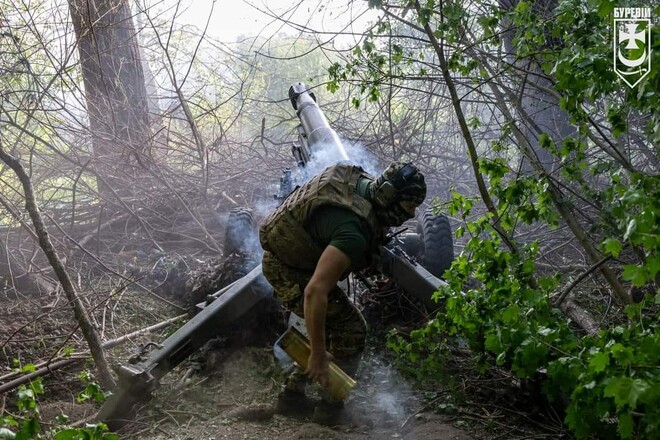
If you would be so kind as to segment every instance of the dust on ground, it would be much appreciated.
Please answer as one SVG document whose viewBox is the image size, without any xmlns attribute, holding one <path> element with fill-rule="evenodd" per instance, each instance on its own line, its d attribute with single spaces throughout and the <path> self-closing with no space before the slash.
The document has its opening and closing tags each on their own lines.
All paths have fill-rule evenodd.
<svg viewBox="0 0 660 440">
<path fill-rule="evenodd" d="M 141 408 L 136 419 L 119 433 L 121 439 L 288 439 L 473 439 L 516 438 L 520 439 L 567 438 L 559 420 L 548 427 L 549 420 L 530 420 L 530 400 L 521 396 L 522 403 L 513 409 L 488 393 L 489 405 L 480 405 L 474 400 L 471 405 L 457 408 L 448 391 L 437 387 L 428 393 L 415 389 L 388 363 L 381 349 L 371 347 L 366 351 L 357 379 L 357 384 L 347 402 L 348 422 L 332 428 L 316 425 L 309 419 L 299 419 L 275 414 L 273 408 L 283 380 L 282 369 L 268 344 L 243 344 L 239 340 L 238 344 L 217 343 L 219 349 L 209 351 L 201 362 L 193 357 L 165 376 L 150 403 Z M 40 341 L 44 338 L 57 338 L 62 346 L 71 344 L 79 338 L 71 321 L 68 309 L 56 307 L 29 325 L 18 325 L 19 319 L 0 319 L 0 333 L 5 337 L 0 371 L 7 372 L 11 363 L 6 361 L 18 357 L 22 362 L 33 361 L 52 355 L 52 348 Z M 69 416 L 69 421 L 80 426 L 92 421 L 98 407 L 90 403 L 80 404 L 76 402 L 77 395 L 84 387 L 77 376 L 81 368 L 93 369 L 91 364 L 78 364 L 54 372 L 44 378 L 46 394 L 39 399 L 40 421 L 44 428 L 56 428 L 55 419 L 60 413 Z M 115 317 L 133 321 L 148 314 L 155 322 L 167 315 L 167 311 L 138 293 L 127 293 L 118 307 L 113 309 Z M 0 310 L 0 316 L 7 318 L 19 316 L 38 318 L 30 301 L 12 303 L 12 307 Z M 470 385 L 469 366 L 461 364 L 448 375 L 461 379 L 466 395 L 475 400 L 479 391 Z M 164 330 L 158 334 L 138 338 L 119 352 L 112 352 L 116 362 L 127 358 L 127 352 L 149 339 L 162 341 L 167 335 Z M 0 396 L 0 412 L 11 411 L 14 392 Z M 511 393 L 505 393 L 507 380 L 485 384 L 504 393 L 500 398 L 511 402 Z M 264 322 L 250 321 L 252 330 L 263 329 Z M 20 339 L 7 342 L 13 333 L 20 333 Z M 483 377 L 474 377 L 475 384 L 484 384 Z M 148 323 L 140 322 L 133 325 L 139 329 Z M 437 410 L 443 411 L 443 415 L 433 414 Z"/>
<path fill-rule="evenodd" d="M 346 420 L 337 426 L 329 427 L 318 425 L 305 418 L 286 417 L 275 413 L 274 407 L 282 382 L 282 371 L 269 347 L 249 347 L 234 352 L 216 365 L 207 367 L 212 370 L 206 374 L 181 380 L 181 372 L 174 371 L 169 383 L 162 384 L 151 402 L 140 410 L 140 418 L 120 432 L 122 438 L 151 440 L 226 439 L 230 440 L 267 439 L 410 439 L 426 440 L 430 439 L 465 440 L 476 438 L 453 425 L 462 422 L 424 412 L 424 406 L 409 385 L 380 356 L 372 354 L 365 356 L 355 387 L 346 403 Z"/>
<path fill-rule="evenodd" d="M 475 405 L 466 411 L 462 408 L 438 415 L 432 412 L 439 408 L 455 408 L 445 390 L 434 389 L 431 401 L 406 381 L 384 358 L 382 349 L 367 350 L 357 378 L 358 383 L 347 401 L 348 422 L 329 428 L 312 423 L 310 419 L 299 419 L 275 414 L 274 406 L 283 381 L 281 366 L 277 362 L 270 346 L 244 343 L 255 338 L 248 333 L 266 333 L 264 321 L 244 319 L 247 332 L 239 332 L 233 343 L 218 344 L 222 349 L 208 352 L 199 369 L 194 356 L 164 377 L 151 402 L 140 410 L 136 419 L 119 433 L 122 439 L 379 439 L 431 439 L 558 438 L 557 429 L 529 429 L 516 421 L 527 417 L 527 411 L 507 408 L 498 401 L 487 407 Z M 60 294 L 55 294 L 45 307 L 32 298 L 4 303 L 0 310 L 0 333 L 2 337 L 0 356 L 0 374 L 10 373 L 12 359 L 19 359 L 21 365 L 49 358 L 65 347 L 74 347 L 82 352 L 85 345 L 77 331 L 68 306 Z M 108 340 L 181 313 L 181 308 L 175 309 L 141 290 L 129 289 L 119 295 L 112 296 L 93 318 Z M 76 376 L 80 368 L 94 369 L 90 364 L 79 365 L 53 372 L 44 379 L 47 392 L 39 401 L 42 427 L 55 427 L 54 420 L 59 414 L 67 414 L 71 422 L 80 425 L 92 421 L 97 408 L 93 404 L 76 404 L 77 393 L 85 387 Z M 120 362 L 147 342 L 164 340 L 170 330 L 163 330 L 156 334 L 135 338 L 126 345 L 112 350 L 111 358 Z M 12 395 L 0 396 L 0 413 L 11 409 Z M 229 268 L 207 264 L 218 272 L 233 273 Z M 467 381 L 466 369 L 461 366 L 455 373 Z M 465 387 L 467 395 L 474 396 L 473 387 Z M 189 260 L 184 266 L 187 271 L 195 265 Z M 173 279 L 170 268 L 167 279 Z"/>
</svg>

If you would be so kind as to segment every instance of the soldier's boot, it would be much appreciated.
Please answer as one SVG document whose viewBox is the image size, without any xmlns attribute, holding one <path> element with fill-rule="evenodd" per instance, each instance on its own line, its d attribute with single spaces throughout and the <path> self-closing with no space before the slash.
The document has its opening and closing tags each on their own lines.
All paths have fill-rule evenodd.
<svg viewBox="0 0 660 440">
<path fill-rule="evenodd" d="M 309 417 L 313 414 L 314 403 L 306 397 L 305 390 L 307 379 L 303 372 L 296 367 L 288 376 L 283 390 L 278 396 L 276 412 L 279 414 L 292 417 L 303 418 Z"/>
<path fill-rule="evenodd" d="M 334 401 L 322 400 L 314 409 L 312 420 L 315 423 L 326 426 L 335 426 L 350 423 L 350 420 L 343 401 Z"/>
<path fill-rule="evenodd" d="M 314 404 L 310 399 L 308 399 L 304 393 L 292 390 L 284 389 L 278 396 L 276 411 L 279 414 L 286 416 L 300 418 L 306 418 L 312 416 L 313 412 Z"/>
</svg>

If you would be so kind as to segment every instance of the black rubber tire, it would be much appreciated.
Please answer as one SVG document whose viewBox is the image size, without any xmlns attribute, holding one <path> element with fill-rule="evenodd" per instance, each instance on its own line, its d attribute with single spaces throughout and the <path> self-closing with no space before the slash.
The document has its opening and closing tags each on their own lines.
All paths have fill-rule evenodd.
<svg viewBox="0 0 660 440">
<path fill-rule="evenodd" d="M 448 217 L 441 214 L 434 215 L 431 209 L 427 209 L 422 214 L 417 225 L 417 232 L 420 236 L 420 248 L 418 256 L 418 260 L 422 266 L 438 278 L 442 278 L 443 273 L 450 267 L 454 258 L 454 254 L 452 233 Z"/>
<path fill-rule="evenodd" d="M 231 210 L 228 219 L 226 229 L 224 245 L 224 250 L 225 256 L 236 253 L 247 254 L 260 254 L 261 250 L 258 237 L 258 227 L 251 210 L 246 208 L 236 208 Z"/>
</svg>

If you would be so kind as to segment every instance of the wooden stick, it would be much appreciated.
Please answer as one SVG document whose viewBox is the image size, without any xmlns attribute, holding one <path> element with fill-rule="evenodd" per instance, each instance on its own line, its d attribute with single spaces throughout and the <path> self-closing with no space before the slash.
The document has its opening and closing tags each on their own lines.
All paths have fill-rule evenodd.
<svg viewBox="0 0 660 440">
<path fill-rule="evenodd" d="M 79 361 L 89 358 L 89 352 L 87 351 L 65 358 L 54 359 L 49 362 L 44 362 L 36 365 L 37 370 L 0 385 L 0 394 L 9 391 L 37 377 L 45 375 L 66 366 Z M 115 339 L 103 343 L 102 348 L 107 349 L 112 348 L 125 342 L 134 337 L 164 328 L 173 323 L 188 316 L 187 314 L 182 314 L 145 328 L 133 332 Z M 16 373 L 13 373 L 0 377 L 0 380 L 5 380 L 10 378 L 16 376 Z"/>
</svg>

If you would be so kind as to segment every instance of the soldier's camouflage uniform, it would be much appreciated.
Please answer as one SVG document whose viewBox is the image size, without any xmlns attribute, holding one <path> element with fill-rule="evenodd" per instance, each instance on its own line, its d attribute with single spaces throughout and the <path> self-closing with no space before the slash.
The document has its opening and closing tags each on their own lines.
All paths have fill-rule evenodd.
<svg viewBox="0 0 660 440">
<path fill-rule="evenodd" d="M 339 164 L 325 170 L 292 193 L 279 208 L 265 219 L 260 229 L 260 238 L 264 253 L 262 265 L 264 275 L 275 289 L 275 296 L 289 309 L 300 316 L 304 316 L 303 307 L 304 289 L 313 274 L 320 256 L 324 249 L 314 242 L 304 227 L 310 219 L 316 208 L 325 205 L 332 205 L 349 209 L 358 215 L 372 232 L 369 251 L 376 252 L 383 238 L 384 231 L 379 222 L 369 201 L 357 195 L 356 184 L 361 177 L 374 180 L 358 166 Z M 354 377 L 364 347 L 366 334 L 366 322 L 359 311 L 339 288 L 335 286 L 329 294 L 325 328 L 326 334 L 326 348 L 334 357 L 334 361 L 348 374 Z M 305 386 L 299 374 L 295 374 L 288 380 L 287 387 L 291 389 Z"/>
<path fill-rule="evenodd" d="M 331 205 L 348 209 L 359 217 L 370 232 L 368 254 L 361 260 L 364 265 L 369 265 L 383 242 L 386 230 L 383 226 L 397 226 L 414 216 L 414 208 L 424 201 L 426 189 L 423 177 L 419 172 L 403 186 L 395 188 L 382 183 L 397 182 L 397 174 L 406 164 L 394 163 L 377 179 L 364 172 L 361 167 L 347 164 L 338 164 L 326 169 L 290 194 L 278 209 L 267 217 L 260 228 L 260 240 L 264 250 L 263 263 L 263 273 L 275 290 L 275 296 L 289 309 L 300 316 L 304 316 L 303 307 L 304 289 L 313 274 L 320 256 L 324 249 L 316 243 L 305 229 L 315 210 L 320 206 Z M 365 343 L 366 323 L 360 312 L 339 288 L 335 286 L 329 294 L 326 318 L 326 349 L 333 354 L 335 362 L 350 376 L 355 375 Z M 388 206 L 375 209 L 375 204 L 358 194 L 358 183 L 363 178 L 375 183 L 370 187 L 370 200 L 385 200 Z M 304 386 L 303 375 L 299 372 L 287 379 L 287 388 L 298 391 Z M 363 268 L 351 265 L 350 271 Z"/>
<path fill-rule="evenodd" d="M 354 377 L 359 364 L 361 355 L 364 349 L 366 333 L 366 322 L 359 311 L 339 288 L 335 286 L 328 296 L 328 300 L 325 331 L 326 335 L 326 349 L 334 356 L 334 360 L 349 376 Z M 303 297 L 304 288 L 311 277 L 311 273 L 300 271 L 285 265 L 270 252 L 265 251 L 263 257 L 263 273 L 275 290 L 275 295 L 283 304 L 286 308 L 300 316 L 304 317 L 303 304 Z M 286 388 L 297 391 L 303 392 L 306 381 L 301 371 L 297 370 L 287 378 Z"/>
</svg>

